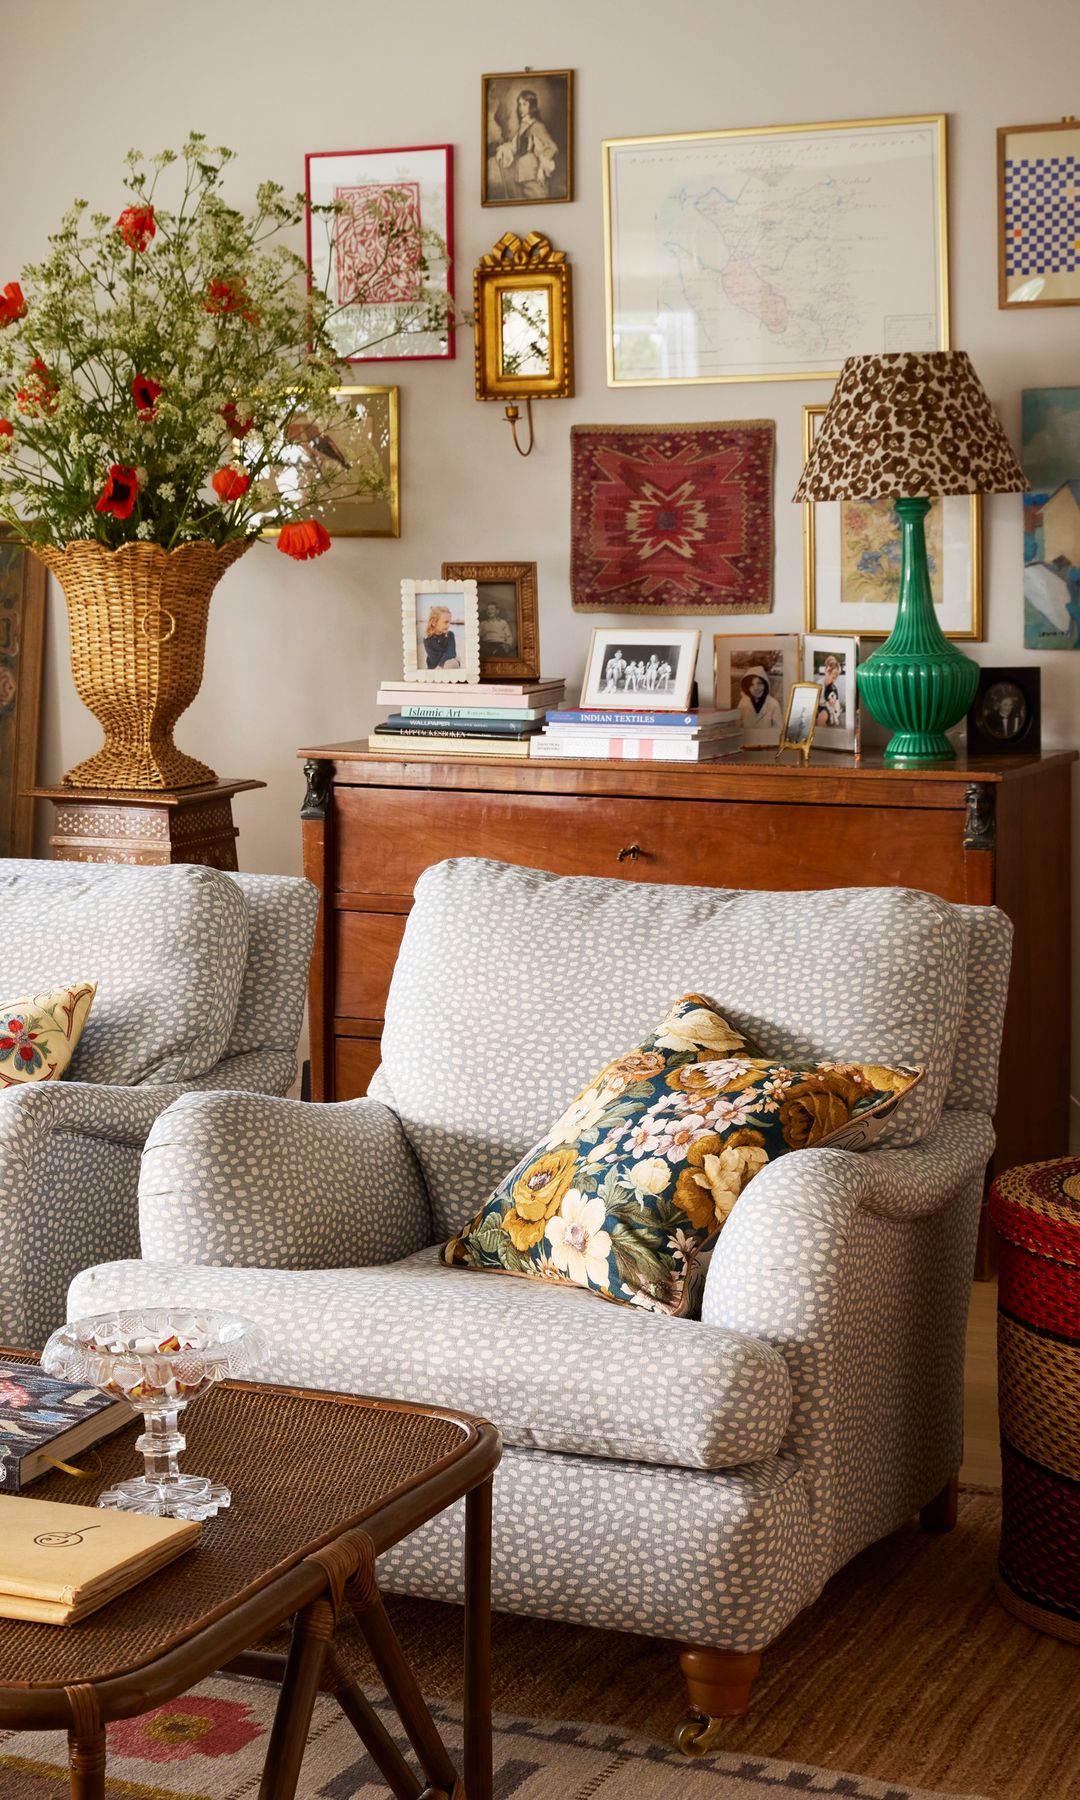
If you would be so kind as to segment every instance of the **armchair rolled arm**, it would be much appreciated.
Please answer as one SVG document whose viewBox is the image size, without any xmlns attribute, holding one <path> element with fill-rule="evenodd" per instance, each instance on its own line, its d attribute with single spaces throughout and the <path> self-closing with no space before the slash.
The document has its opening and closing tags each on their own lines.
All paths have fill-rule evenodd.
<svg viewBox="0 0 1080 1800">
<path fill-rule="evenodd" d="M 432 1241 L 430 1210 L 422 1175 L 396 1115 L 373 1098 L 322 1106 L 252 1094 L 200 1093 L 184 1096 L 161 1115 L 147 1139 L 140 1175 L 139 1208 L 142 1254 L 146 1259 L 188 1264 L 283 1268 L 354 1267 L 396 1261 Z"/>
</svg>

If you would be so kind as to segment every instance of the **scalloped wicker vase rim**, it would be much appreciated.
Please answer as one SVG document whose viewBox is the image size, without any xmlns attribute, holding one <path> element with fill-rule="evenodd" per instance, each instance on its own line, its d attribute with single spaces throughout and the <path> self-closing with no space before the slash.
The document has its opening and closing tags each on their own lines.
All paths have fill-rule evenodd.
<svg viewBox="0 0 1080 1800">
<path fill-rule="evenodd" d="M 218 547 L 208 540 L 191 540 L 170 550 L 156 542 L 137 540 L 112 548 L 92 539 L 73 540 L 66 545 L 33 546 L 40 559 L 61 583 L 68 605 L 73 679 L 80 698 L 103 727 L 103 748 L 62 776 L 65 785 L 123 790 L 172 790 L 201 785 L 217 779 L 209 765 L 179 750 L 172 739 L 176 721 L 194 699 L 201 685 L 210 598 L 220 577 L 251 546 L 252 538 L 235 538 Z"/>
</svg>

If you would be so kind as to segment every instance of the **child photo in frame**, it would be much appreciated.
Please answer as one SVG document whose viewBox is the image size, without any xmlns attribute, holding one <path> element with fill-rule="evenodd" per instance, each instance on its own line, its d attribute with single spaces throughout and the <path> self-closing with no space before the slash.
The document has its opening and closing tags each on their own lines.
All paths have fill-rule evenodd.
<svg viewBox="0 0 1080 1800">
<path fill-rule="evenodd" d="M 480 673 L 477 586 L 476 581 L 430 580 L 405 580 L 401 584 L 403 667 L 405 677 L 418 682 L 478 682 Z"/>
<path fill-rule="evenodd" d="M 815 742 L 820 749 L 849 750 L 856 748 L 858 738 L 857 668 L 860 656 L 860 641 L 857 637 L 808 635 L 803 639 L 802 674 L 805 681 L 820 684 L 821 692 L 816 718 Z"/>
</svg>

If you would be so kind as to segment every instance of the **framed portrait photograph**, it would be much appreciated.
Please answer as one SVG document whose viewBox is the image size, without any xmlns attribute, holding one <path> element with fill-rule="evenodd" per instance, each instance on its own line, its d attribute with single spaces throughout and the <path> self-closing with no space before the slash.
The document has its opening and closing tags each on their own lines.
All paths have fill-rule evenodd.
<svg viewBox="0 0 1080 1800">
<path fill-rule="evenodd" d="M 33 822 L 34 800 L 28 792 L 36 783 L 47 580 L 45 567 L 30 550 L 0 527 L 0 856 L 31 857 L 34 853 Z"/>
<path fill-rule="evenodd" d="M 1038 755 L 1041 747 L 1041 671 L 1038 665 L 1017 667 L 982 667 L 976 696 L 967 716 L 967 747 L 969 755 Z"/>
<path fill-rule="evenodd" d="M 934 115 L 722 130 L 607 140 L 604 146 L 608 385 L 669 385 L 692 382 L 835 379 L 847 355 L 949 349 L 945 115 Z"/>
<path fill-rule="evenodd" d="M 305 157 L 308 206 L 332 204 L 341 209 L 335 216 L 307 213 L 307 250 L 314 281 L 330 295 L 331 307 L 328 323 L 337 355 L 345 361 L 448 359 L 454 357 L 453 286 L 452 146 L 439 145 L 385 150 L 310 153 Z"/>
<path fill-rule="evenodd" d="M 274 484 L 283 496 L 302 503 L 309 487 L 313 490 L 308 510 L 324 524 L 332 538 L 401 536 L 399 388 L 351 385 L 334 390 L 334 417 L 320 420 L 298 413 L 286 425 L 285 443 L 275 458 Z M 334 474 L 334 493 L 329 503 L 318 497 L 318 481 L 325 471 Z M 279 528 L 268 524 L 261 536 L 276 537 Z M 238 453 L 242 461 L 247 448 L 246 440 L 239 444 Z"/>
<path fill-rule="evenodd" d="M 1080 121 L 1072 118 L 1046 124 L 1008 127 L 998 129 L 998 177 L 999 309 L 1080 305 Z"/>
<path fill-rule="evenodd" d="M 481 680 L 537 679 L 540 674 L 536 562 L 443 562 L 441 572 L 444 579 L 476 582 L 478 601 L 478 631 Z"/>
<path fill-rule="evenodd" d="M 839 636 L 807 635 L 802 640 L 802 677 L 804 682 L 819 685 L 820 696 L 816 720 L 816 744 L 820 749 L 853 750 L 858 742 L 858 718 L 857 675 L 860 647 L 859 638 Z"/>
<path fill-rule="evenodd" d="M 472 580 L 403 580 L 401 584 L 401 598 L 404 678 L 426 683 L 478 682 L 480 674 L 477 596 L 477 583 Z"/>
<path fill-rule="evenodd" d="M 785 750 L 795 750 L 803 763 L 807 760 L 815 735 L 821 704 L 821 686 L 814 682 L 798 681 L 791 687 L 777 755 L 778 759 Z"/>
<path fill-rule="evenodd" d="M 482 145 L 481 201 L 485 207 L 572 201 L 573 197 L 573 70 L 523 71 L 482 76 Z"/>
<path fill-rule="evenodd" d="M 582 709 L 611 707 L 616 698 L 621 711 L 688 710 L 695 674 L 700 637 L 699 629 L 650 628 L 597 628 L 592 634 L 580 702 Z"/>
<path fill-rule="evenodd" d="M 714 635 L 714 705 L 721 710 L 736 710 L 746 747 L 775 747 L 779 742 L 789 691 L 799 677 L 799 634 L 756 633 L 744 635 L 722 634 Z"/>
<path fill-rule="evenodd" d="M 882 637 L 890 634 L 897 617 L 901 567 L 901 533 L 891 499 L 806 502 L 803 509 L 805 630 Z M 946 637 L 959 640 L 981 640 L 983 633 L 982 501 L 978 495 L 933 499 L 925 524 L 927 555 L 936 616 Z M 804 460 L 810 455 L 827 408 L 821 404 L 803 406 Z"/>
</svg>

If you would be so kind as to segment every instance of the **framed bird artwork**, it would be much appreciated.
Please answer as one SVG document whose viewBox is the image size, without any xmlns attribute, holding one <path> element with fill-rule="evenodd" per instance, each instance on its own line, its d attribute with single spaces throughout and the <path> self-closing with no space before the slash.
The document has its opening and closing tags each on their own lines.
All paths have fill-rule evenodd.
<svg viewBox="0 0 1080 1800">
<path fill-rule="evenodd" d="M 312 492 L 311 516 L 320 519 L 332 537 L 400 537 L 399 391 L 396 386 L 345 385 L 333 391 L 333 419 L 324 421 L 298 412 L 285 425 L 285 442 L 274 477 L 277 488 L 292 499 L 310 485 Z M 319 500 L 315 475 L 334 473 L 329 500 Z M 275 537 L 276 528 L 269 521 L 260 535 Z"/>
</svg>

